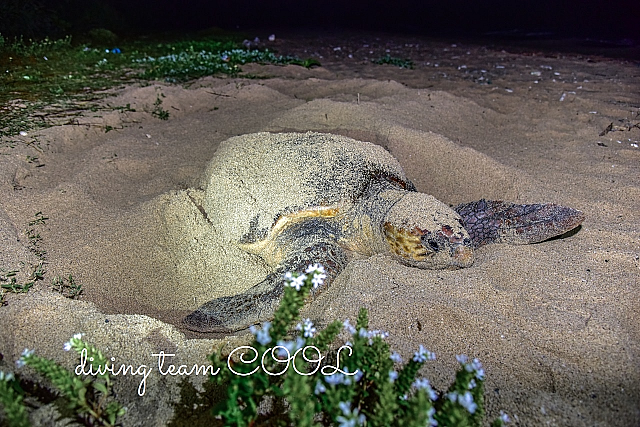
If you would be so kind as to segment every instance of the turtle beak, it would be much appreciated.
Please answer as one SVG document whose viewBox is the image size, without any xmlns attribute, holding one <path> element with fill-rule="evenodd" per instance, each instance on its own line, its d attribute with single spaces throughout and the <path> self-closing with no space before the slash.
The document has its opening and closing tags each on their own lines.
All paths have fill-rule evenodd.
<svg viewBox="0 0 640 427">
<path fill-rule="evenodd" d="M 473 264 L 474 260 L 473 249 L 468 246 L 460 245 L 454 248 L 453 259 L 452 265 L 463 268 L 467 267 Z"/>
</svg>

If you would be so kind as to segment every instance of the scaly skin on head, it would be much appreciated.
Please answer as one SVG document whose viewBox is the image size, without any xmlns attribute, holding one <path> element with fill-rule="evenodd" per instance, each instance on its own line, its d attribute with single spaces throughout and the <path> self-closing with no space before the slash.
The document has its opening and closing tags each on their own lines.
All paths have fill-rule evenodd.
<svg viewBox="0 0 640 427">
<path fill-rule="evenodd" d="M 473 247 L 468 234 L 461 224 L 461 218 L 447 206 L 429 195 L 415 192 L 402 192 L 401 196 L 390 208 L 381 223 L 381 232 L 386 243 L 387 252 L 404 264 L 409 266 L 426 269 L 455 268 L 470 266 L 473 262 Z"/>
</svg>

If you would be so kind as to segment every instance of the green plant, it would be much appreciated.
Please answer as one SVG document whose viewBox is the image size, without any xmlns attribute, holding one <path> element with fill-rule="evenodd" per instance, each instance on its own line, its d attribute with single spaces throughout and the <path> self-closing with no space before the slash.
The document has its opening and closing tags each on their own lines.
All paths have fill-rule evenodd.
<svg viewBox="0 0 640 427">
<path fill-rule="evenodd" d="M 163 100 L 162 102 L 161 96 L 164 97 L 166 96 L 164 94 L 160 94 L 156 96 L 158 97 L 154 103 L 154 108 L 152 111 L 152 116 L 153 116 L 161 120 L 168 120 L 170 115 L 169 111 L 165 110 L 161 107 Z"/>
<path fill-rule="evenodd" d="M 383 64 L 388 64 L 396 66 L 401 68 L 414 69 L 414 64 L 412 60 L 395 57 L 393 57 L 388 54 L 376 60 L 372 61 L 376 64 L 382 65 Z"/>
<path fill-rule="evenodd" d="M 43 265 L 45 261 L 41 261 L 35 265 L 28 279 L 25 283 L 19 284 L 17 281 L 17 274 L 20 270 L 13 270 L 5 271 L 4 269 L 0 269 L 0 288 L 16 293 L 26 293 L 35 283 L 35 282 L 44 278 L 45 271 Z"/>
<path fill-rule="evenodd" d="M 25 231 L 25 233 L 29 241 L 29 250 L 33 253 L 42 261 L 44 261 L 46 254 L 45 250 L 41 249 L 40 245 L 42 241 L 42 239 L 36 227 L 41 225 L 45 225 L 49 218 L 43 215 L 42 212 L 37 212 L 35 215 L 35 219 L 31 220 L 28 224 L 29 228 Z M 36 160 L 36 158 L 32 160 Z"/>
<path fill-rule="evenodd" d="M 52 282 L 52 286 L 53 290 L 60 293 L 67 298 L 74 299 L 80 296 L 83 292 L 82 285 L 76 283 L 72 275 L 69 275 L 67 279 L 59 276 L 54 277 Z"/>
<path fill-rule="evenodd" d="M 390 426 L 394 425 L 419 426 L 432 425 L 461 426 L 481 426 L 484 415 L 483 386 L 485 373 L 477 359 L 470 362 L 463 356 L 458 357 L 461 366 L 454 382 L 445 393 L 436 393 L 425 378 L 417 378 L 421 367 L 436 356 L 421 346 L 410 361 L 403 365 L 399 354 L 391 353 L 383 332 L 368 329 L 367 310 L 361 309 L 355 327 L 348 322 L 333 322 L 319 332 L 309 319 L 297 324 L 298 337 L 288 334 L 299 315 L 299 311 L 312 289 L 326 278 L 323 268 L 317 264 L 308 267 L 305 274 L 286 274 L 287 286 L 281 303 L 272 321 L 251 329 L 255 337 L 251 345 L 242 348 L 250 351 L 237 357 L 236 350 L 227 356 L 215 351 L 209 358 L 220 373 L 210 379 L 226 390 L 226 399 L 213 406 L 213 414 L 222 418 L 226 425 L 249 426 L 259 421 L 260 417 L 299 426 L 342 425 Z M 347 332 L 350 340 L 329 360 L 336 365 L 320 366 L 326 351 L 343 329 Z M 258 414 L 258 407 L 266 401 L 271 401 L 272 413 Z M 500 427 L 508 418 L 504 415 L 493 423 Z"/>
<path fill-rule="evenodd" d="M 71 38 L 34 40 L 13 39 L 0 38 L 0 67 L 7 72 L 0 73 L 0 137 L 10 137 L 30 130 L 67 123 L 71 115 L 80 115 L 87 110 L 108 109 L 96 106 L 95 100 L 108 96 L 106 92 L 95 93 L 125 83 L 136 83 L 145 84 L 143 80 L 161 79 L 171 82 L 178 82 L 215 74 L 238 74 L 241 70 L 240 65 L 251 62 L 282 64 L 294 64 L 309 67 L 320 64 L 314 59 L 302 59 L 292 56 L 280 56 L 268 51 L 251 50 L 240 48 L 241 44 L 229 38 L 219 39 L 213 38 L 189 39 L 158 43 L 152 39 L 123 40 L 114 46 L 116 39 L 112 33 L 99 29 L 90 33 L 92 45 L 73 45 Z M 10 147 L 23 140 L 2 142 Z"/>
<path fill-rule="evenodd" d="M 6 373 L 0 370 L 0 403 L 4 410 L 6 419 L 10 427 L 26 427 L 30 426 L 25 406 L 23 404 L 23 398 L 22 391 L 12 372 Z"/>
<path fill-rule="evenodd" d="M 283 65 L 290 64 L 304 66 L 308 68 L 320 64 L 317 60 L 313 59 L 302 60 L 293 56 L 279 56 L 269 51 L 239 49 L 215 50 L 198 50 L 191 44 L 187 49 L 181 50 L 170 54 L 157 57 L 148 56 L 135 61 L 146 70 L 140 75 L 147 79 L 154 79 L 163 78 L 169 81 L 183 81 L 217 73 L 236 74 L 241 71 L 239 66 L 248 63 L 266 63 Z"/>
<path fill-rule="evenodd" d="M 107 358 L 95 347 L 84 342 L 81 338 L 81 334 L 77 334 L 63 345 L 66 352 L 72 349 L 76 351 L 85 362 L 91 365 L 91 370 L 96 376 L 84 379 L 60 366 L 54 361 L 35 355 L 33 350 L 25 349 L 21 357 L 16 363 L 19 368 L 29 366 L 48 379 L 52 386 L 58 390 L 65 400 L 66 412 L 63 416 L 72 418 L 86 426 L 115 426 L 118 417 L 122 416 L 126 411 L 121 404 L 114 400 L 111 391 L 112 381 L 106 369 L 100 369 L 108 364 Z M 26 419 L 26 412 L 21 404 L 23 398 L 20 389 L 14 386 L 9 388 L 9 384 L 6 380 L 4 385 L 0 383 L 0 402 L 4 405 L 8 420 L 16 419 L 15 425 L 25 426 L 29 425 Z"/>
</svg>

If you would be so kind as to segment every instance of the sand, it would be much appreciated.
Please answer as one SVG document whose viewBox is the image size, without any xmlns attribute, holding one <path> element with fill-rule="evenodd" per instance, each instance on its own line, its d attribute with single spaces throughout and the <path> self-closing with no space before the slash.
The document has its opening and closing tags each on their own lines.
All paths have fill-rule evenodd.
<svg viewBox="0 0 640 427">
<path fill-rule="evenodd" d="M 492 418 L 504 409 L 518 425 L 625 426 L 640 424 L 640 303 L 637 299 L 640 273 L 640 154 L 639 141 L 640 68 L 630 62 L 583 54 L 538 52 L 529 48 L 514 53 L 479 45 L 370 37 L 366 38 L 277 40 L 277 47 L 304 56 L 316 55 L 323 67 L 246 65 L 240 78 L 209 77 L 181 86 L 161 83 L 117 89 L 103 103 L 115 107 L 130 104 L 136 111 L 88 112 L 66 124 L 2 141 L 0 148 L 0 268 L 18 271 L 22 281 L 41 260 L 31 250 L 25 231 L 33 227 L 40 233 L 46 274 L 28 294 L 7 294 L 0 310 L 0 369 L 10 370 L 25 347 L 74 367 L 76 359 L 62 351 L 62 343 L 78 332 L 121 362 L 153 365 L 152 352 L 174 351 L 178 363 L 205 363 L 205 354 L 221 343 L 241 342 L 247 334 L 228 338 L 188 332 L 180 324 L 182 317 L 212 298 L 232 294 L 259 282 L 269 271 L 262 262 L 221 241 L 192 200 L 202 200 L 207 166 L 220 143 L 230 137 L 264 131 L 329 132 L 379 144 L 394 155 L 418 189 L 450 205 L 485 197 L 520 202 L 554 202 L 582 210 L 587 217 L 581 228 L 567 237 L 527 246 L 491 245 L 478 249 L 474 266 L 460 270 L 421 270 L 403 266 L 384 255 L 353 261 L 331 287 L 307 308 L 307 315 L 322 325 L 336 318 L 354 320 L 360 306 L 369 308 L 372 328 L 388 331 L 390 345 L 407 358 L 422 344 L 439 356 L 424 371 L 437 388 L 445 388 L 454 376 L 456 353 L 479 358 L 485 365 L 487 411 Z M 123 378 L 119 390 L 129 408 L 124 425 L 162 425 L 173 413 L 168 402 L 180 398 L 175 378 L 151 376 L 143 398 L 135 393 L 140 378 Z M 50 289 L 53 277 L 71 275 L 85 289 L 78 301 L 64 298 Z M 386 51 L 415 60 L 415 70 L 370 63 Z M 170 116 L 166 122 L 151 116 L 158 95 Z M 49 218 L 44 225 L 28 226 L 39 211 Z M 614 130 L 602 135 L 611 122 Z"/>
</svg>

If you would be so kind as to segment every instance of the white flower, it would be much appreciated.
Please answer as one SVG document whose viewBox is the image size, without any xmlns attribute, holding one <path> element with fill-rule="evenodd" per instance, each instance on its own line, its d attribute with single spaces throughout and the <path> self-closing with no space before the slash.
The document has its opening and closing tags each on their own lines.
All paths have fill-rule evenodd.
<svg viewBox="0 0 640 427">
<path fill-rule="evenodd" d="M 351 411 L 351 403 L 349 402 L 339 402 L 339 407 L 343 413 L 345 415 L 349 415 Z"/>
<path fill-rule="evenodd" d="M 305 342 L 301 337 L 297 337 L 295 341 L 287 341 L 281 340 L 277 342 L 277 346 L 283 347 L 285 348 L 279 348 L 277 354 L 279 357 L 283 358 L 287 357 L 287 351 L 289 352 L 289 356 L 293 355 L 296 351 L 304 346 Z M 283 349 L 286 348 L 287 350 Z"/>
<path fill-rule="evenodd" d="M 363 338 L 368 338 L 368 341 L 369 345 L 373 345 L 373 338 L 378 337 L 382 339 L 386 339 L 389 335 L 388 333 L 380 330 L 373 330 L 369 331 L 364 328 L 361 328 L 358 333 L 359 336 Z"/>
<path fill-rule="evenodd" d="M 422 378 L 418 378 L 420 379 L 416 379 L 412 385 L 418 389 L 421 389 L 430 387 L 430 383 L 429 383 L 428 379 Z"/>
<path fill-rule="evenodd" d="M 345 383 L 345 375 L 341 373 L 337 373 L 323 377 L 328 384 L 333 385 L 337 385 Z"/>
<path fill-rule="evenodd" d="M 390 370 L 392 371 L 389 371 L 389 379 L 392 383 L 396 381 L 398 377 L 398 372 L 394 370 Z"/>
<path fill-rule="evenodd" d="M 265 345 L 271 342 L 271 338 L 269 334 L 269 331 L 271 327 L 271 322 L 264 322 L 261 329 L 259 329 L 255 326 L 253 324 L 250 328 L 251 333 L 255 335 L 257 340 L 261 345 Z"/>
<path fill-rule="evenodd" d="M 0 371 L 0 381 L 7 381 L 7 382 L 11 381 L 15 379 L 14 374 L 11 372 L 6 373 L 2 371 Z"/>
<path fill-rule="evenodd" d="M 475 413 L 478 405 L 474 402 L 472 394 L 468 391 L 461 395 L 455 392 L 450 393 L 446 396 L 453 402 L 457 402 L 471 414 Z"/>
<path fill-rule="evenodd" d="M 327 276 L 324 268 L 321 264 L 316 263 L 308 266 L 305 272 L 308 274 L 314 273 L 312 280 L 313 288 L 315 289 L 321 286 L 324 282 Z"/>
<path fill-rule="evenodd" d="M 290 276 L 291 278 L 289 283 L 288 284 L 289 287 L 292 287 L 296 289 L 296 291 L 299 291 L 302 286 L 303 286 L 307 276 L 303 274 L 301 274 L 296 277 Z M 285 279 L 287 277 L 286 273 L 285 275 Z"/>
<path fill-rule="evenodd" d="M 482 367 L 481 363 L 476 357 L 473 361 L 469 363 L 466 355 L 459 355 L 455 357 L 458 361 L 458 362 L 462 364 L 467 372 L 474 373 L 477 380 L 484 380 L 485 376 L 485 373 Z"/>
<path fill-rule="evenodd" d="M 325 273 L 325 269 L 324 268 L 321 264 L 316 263 L 314 264 L 309 265 L 305 271 L 307 273 L 316 272 L 321 273 Z"/>
<path fill-rule="evenodd" d="M 312 321 L 308 318 L 303 321 L 303 323 L 299 323 L 296 328 L 298 330 L 303 331 L 303 336 L 306 338 L 311 338 L 316 334 L 317 330 L 314 326 Z"/>
<path fill-rule="evenodd" d="M 319 379 L 316 383 L 314 391 L 314 394 L 318 395 L 322 393 L 326 392 L 326 388 Z"/>
<path fill-rule="evenodd" d="M 26 364 L 26 360 L 25 359 L 31 356 L 34 352 L 34 350 L 30 350 L 26 348 L 25 348 L 22 353 L 20 359 L 19 358 L 16 362 L 16 366 L 19 368 L 23 368 Z"/>
<path fill-rule="evenodd" d="M 430 427 L 434 427 L 438 425 L 438 423 L 433 417 L 435 414 L 435 409 L 436 408 L 432 407 L 427 411 L 427 414 L 429 418 L 428 420 L 429 424 Z"/>
<path fill-rule="evenodd" d="M 435 354 L 427 350 L 422 346 L 424 345 L 420 345 L 418 351 L 414 354 L 413 361 L 420 363 L 424 363 L 428 360 L 435 360 L 436 357 Z"/>
<path fill-rule="evenodd" d="M 437 399 L 437 395 L 433 389 L 432 388 L 428 379 L 424 378 L 418 378 L 420 379 L 416 379 L 412 385 L 417 389 L 419 390 L 421 389 L 425 390 L 429 397 L 431 401 L 435 401 Z"/>
<path fill-rule="evenodd" d="M 69 341 L 64 343 L 63 348 L 66 351 L 70 351 L 73 347 L 73 346 L 78 344 L 77 341 L 81 340 L 83 334 L 81 333 L 77 333 L 73 335 L 73 336 Z"/>
<path fill-rule="evenodd" d="M 363 414 L 359 414 L 359 410 L 357 408 L 352 411 L 350 402 L 340 402 L 339 407 L 343 414 L 335 418 L 339 422 L 339 427 L 350 427 L 361 426 L 365 424 L 366 418 Z"/>
<path fill-rule="evenodd" d="M 500 419 L 504 422 L 502 423 L 507 423 L 511 422 L 511 420 L 509 416 L 501 410 L 500 413 Z"/>
<path fill-rule="evenodd" d="M 356 330 L 354 326 L 350 323 L 349 319 L 346 319 L 343 323 L 344 329 L 349 333 L 352 335 L 355 334 Z"/>
<path fill-rule="evenodd" d="M 312 284 L 314 289 L 316 289 L 324 284 L 324 280 L 327 278 L 326 274 L 315 273 L 312 279 Z"/>
<path fill-rule="evenodd" d="M 402 358 L 400 354 L 396 352 L 395 352 L 390 355 L 390 359 L 394 362 L 398 363 L 402 363 Z"/>
<path fill-rule="evenodd" d="M 482 369 L 482 365 L 478 359 L 474 359 L 471 365 L 475 372 L 475 375 L 478 380 L 484 380 L 485 374 L 484 370 Z"/>
</svg>

